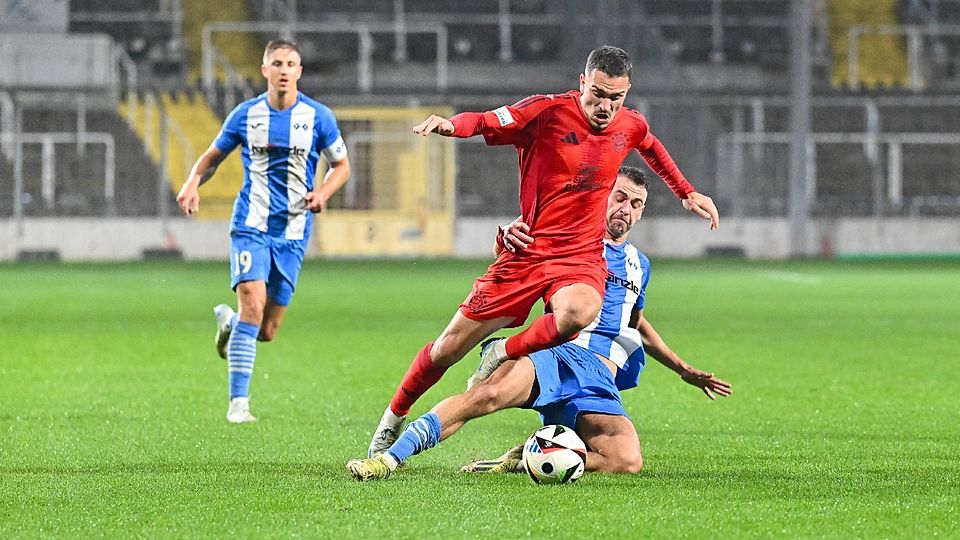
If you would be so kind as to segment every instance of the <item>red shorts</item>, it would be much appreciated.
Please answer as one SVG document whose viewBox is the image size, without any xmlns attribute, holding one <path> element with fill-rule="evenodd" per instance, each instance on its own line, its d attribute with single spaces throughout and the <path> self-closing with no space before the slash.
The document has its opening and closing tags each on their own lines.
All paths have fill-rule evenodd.
<svg viewBox="0 0 960 540">
<path fill-rule="evenodd" d="M 460 313 L 473 320 L 483 321 L 512 316 L 513 320 L 507 327 L 516 327 L 523 324 L 535 303 L 541 299 L 547 304 L 555 293 L 563 287 L 577 283 L 587 284 L 597 290 L 600 295 L 604 295 L 607 270 L 604 260 L 599 256 L 530 261 L 505 252 L 490 266 L 485 274 L 476 279 L 471 292 L 460 306 Z"/>
</svg>

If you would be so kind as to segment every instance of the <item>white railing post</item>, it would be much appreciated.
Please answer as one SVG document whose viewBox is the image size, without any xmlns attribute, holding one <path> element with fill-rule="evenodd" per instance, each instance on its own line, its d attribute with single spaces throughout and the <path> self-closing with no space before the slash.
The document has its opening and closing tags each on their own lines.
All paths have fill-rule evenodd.
<svg viewBox="0 0 960 540">
<path fill-rule="evenodd" d="M 880 131 L 880 124 L 879 109 L 875 100 L 868 98 L 863 101 L 865 116 L 865 129 L 864 150 L 865 154 L 872 165 L 878 161 L 879 155 L 878 136 Z"/>
<path fill-rule="evenodd" d="M 760 98 L 753 98 L 750 102 L 752 117 L 752 129 L 753 133 L 763 133 L 765 130 L 765 112 L 763 100 Z M 752 153 L 754 161 L 762 158 L 763 154 L 762 146 L 758 142 L 754 142 L 752 146 Z"/>
<path fill-rule="evenodd" d="M 102 140 L 105 145 L 105 162 L 104 195 L 107 208 L 107 214 L 111 216 L 116 215 L 115 194 L 116 157 L 115 156 L 115 142 L 111 134 Z"/>
<path fill-rule="evenodd" d="M 210 24 L 203 26 L 201 34 L 202 72 L 201 74 L 202 82 L 207 99 L 211 106 L 216 107 L 217 102 L 216 98 L 215 75 L 215 54 L 212 38 L 212 29 Z"/>
<path fill-rule="evenodd" d="M 859 89 L 860 83 L 858 50 L 859 42 L 859 37 L 863 30 L 862 25 L 855 25 L 850 28 L 848 32 L 848 56 L 847 73 L 848 87 L 852 89 Z"/>
<path fill-rule="evenodd" d="M 918 92 L 922 90 L 923 83 L 921 71 L 921 50 L 923 46 L 920 32 L 918 27 L 911 26 L 907 28 L 907 41 L 908 63 L 909 83 L 911 91 Z"/>
<path fill-rule="evenodd" d="M 394 34 L 395 46 L 393 58 L 395 62 L 406 62 L 408 58 L 407 49 L 407 35 L 405 26 L 405 6 L 404 0 L 394 0 L 393 4 L 394 8 Z"/>
<path fill-rule="evenodd" d="M 135 63 L 123 47 L 116 44 L 114 49 L 118 64 L 123 68 L 126 85 L 126 95 L 124 96 L 128 105 L 127 116 L 128 122 L 131 126 L 135 125 L 137 102 L 136 96 L 138 83 L 138 71 Z"/>
<path fill-rule="evenodd" d="M 500 43 L 499 60 L 504 63 L 512 61 L 513 57 L 512 52 L 512 33 L 510 7 L 510 0 L 499 0 L 499 37 Z"/>
<path fill-rule="evenodd" d="M 56 190 L 54 176 L 54 162 L 55 158 L 54 145 L 52 139 L 48 136 L 44 136 L 41 141 L 41 194 L 44 204 L 48 210 L 53 210 L 55 203 L 55 196 Z"/>
<path fill-rule="evenodd" d="M 7 159 L 11 159 L 14 153 L 11 149 L 13 138 L 13 128 L 15 120 L 15 107 L 13 99 L 9 93 L 5 91 L 0 91 L 0 155 Z"/>
<path fill-rule="evenodd" d="M 446 26 L 439 26 L 437 30 L 437 89 L 441 91 L 446 91 L 448 87 L 448 35 Z"/>
<path fill-rule="evenodd" d="M 899 141 L 890 140 L 888 150 L 888 170 L 887 197 L 891 207 L 898 210 L 902 206 L 903 198 L 903 177 L 902 154 L 902 145 Z"/>
<path fill-rule="evenodd" d="M 713 0 L 711 6 L 711 51 L 710 58 L 712 63 L 719 64 L 724 62 L 723 39 L 722 0 Z"/>
<path fill-rule="evenodd" d="M 373 47 L 372 40 L 369 30 L 365 25 L 358 26 L 359 47 L 358 70 L 358 85 L 361 92 L 368 93 L 372 90 L 373 81 L 372 68 L 372 51 Z"/>
<path fill-rule="evenodd" d="M 76 124 L 77 138 L 77 147 L 76 149 L 79 156 L 84 157 L 86 150 L 84 136 L 87 130 L 87 106 L 85 94 L 79 94 L 76 99 L 77 109 L 77 120 Z"/>
<path fill-rule="evenodd" d="M 744 112 L 742 107 L 736 106 L 732 112 L 733 116 L 732 123 L 733 140 L 736 142 L 731 149 L 730 160 L 730 184 L 731 188 L 730 199 L 730 215 L 733 217 L 742 217 L 743 210 L 742 203 L 742 192 L 743 160 L 744 154 L 743 149 L 743 145 L 738 138 L 743 132 L 744 122 Z"/>
<path fill-rule="evenodd" d="M 153 154 L 154 150 L 153 143 L 155 139 L 157 126 L 155 124 L 155 114 L 157 110 L 157 104 L 155 94 L 149 93 L 145 96 L 143 109 L 144 119 L 144 140 L 146 144 L 148 153 L 152 158 L 157 159 L 157 156 Z"/>
</svg>

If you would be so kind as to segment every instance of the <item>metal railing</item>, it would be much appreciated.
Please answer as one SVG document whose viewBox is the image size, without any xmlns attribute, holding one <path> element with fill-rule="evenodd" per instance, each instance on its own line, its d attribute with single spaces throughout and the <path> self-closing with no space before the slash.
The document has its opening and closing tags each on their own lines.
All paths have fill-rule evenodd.
<svg viewBox="0 0 960 540">
<path fill-rule="evenodd" d="M 903 205 L 903 146 L 908 145 L 960 145 L 960 134 L 952 133 L 809 133 L 806 139 L 806 157 L 808 161 L 807 196 L 809 201 L 815 200 L 817 191 L 816 148 L 817 144 L 858 144 L 864 146 L 864 154 L 874 170 L 871 176 L 872 188 L 872 207 L 874 215 L 880 215 L 885 206 L 899 210 Z M 741 183 L 743 175 L 743 145 L 783 144 L 790 144 L 791 137 L 790 133 L 774 133 L 770 132 L 752 133 L 724 133 L 716 139 L 716 154 L 720 178 L 728 178 L 731 183 L 726 192 L 733 204 L 730 215 L 739 216 L 743 213 L 736 205 L 742 194 Z M 887 147 L 886 178 L 881 174 L 882 167 L 879 158 L 881 145 Z"/>
<path fill-rule="evenodd" d="M 23 146 L 29 144 L 37 144 L 41 146 L 41 197 L 46 207 L 51 210 L 55 207 L 56 195 L 55 166 L 55 144 L 101 144 L 105 145 L 103 194 L 108 215 L 115 214 L 116 164 L 115 140 L 112 134 L 99 132 L 73 133 L 46 132 L 42 133 L 28 133 L 4 134 L 2 138 L 5 145 L 13 145 L 13 175 L 14 179 L 13 202 L 13 220 L 22 224 L 23 214 L 24 168 Z"/>
<path fill-rule="evenodd" d="M 216 53 L 211 35 L 218 32 L 264 32 L 275 33 L 279 29 L 283 34 L 302 33 L 343 34 L 356 34 L 359 45 L 359 59 L 357 65 L 357 79 L 360 92 L 369 93 L 373 86 L 373 34 L 378 33 L 392 34 L 397 31 L 395 25 L 391 23 L 360 24 L 350 28 L 338 24 L 316 23 L 290 23 L 286 21 L 274 22 L 217 22 L 205 24 L 202 31 L 202 81 L 209 102 L 213 105 L 217 104 L 216 86 Z M 444 92 L 448 86 L 447 31 L 444 26 L 436 24 L 430 25 L 419 24 L 406 26 L 406 32 L 432 34 L 436 35 L 436 89 Z"/>
<path fill-rule="evenodd" d="M 70 12 L 70 18 L 72 22 L 95 23 L 154 23 L 169 24 L 172 38 L 178 41 L 182 38 L 182 26 L 183 17 L 182 0 L 163 0 L 160 4 L 159 9 L 155 11 L 144 10 L 138 11 L 94 10 L 90 11 L 76 10 Z"/>
<path fill-rule="evenodd" d="M 861 84 L 860 77 L 859 52 L 859 41 L 863 35 L 897 35 L 906 36 L 907 50 L 908 86 L 914 92 L 922 90 L 925 84 L 923 76 L 923 36 L 960 36 L 960 25 L 854 25 L 848 31 L 848 66 L 847 83 L 850 88 L 859 88 Z"/>
<path fill-rule="evenodd" d="M 493 0 L 497 7 L 488 13 L 444 13 L 407 11 L 405 0 L 393 0 L 392 22 L 394 26 L 395 42 L 394 59 L 399 62 L 407 60 L 406 37 L 407 21 L 410 17 L 422 23 L 439 23 L 446 26 L 453 25 L 488 26 L 494 28 L 498 41 L 498 59 L 502 62 L 511 62 L 514 58 L 512 43 L 516 26 L 552 26 L 561 27 L 570 22 L 567 16 L 555 13 L 519 14 L 511 12 L 511 0 Z M 710 1 L 710 14 L 704 15 L 685 14 L 681 15 L 645 15 L 638 17 L 610 19 L 609 17 L 584 14 L 576 16 L 578 22 L 606 27 L 617 26 L 672 28 L 706 27 L 710 31 L 711 58 L 718 62 L 723 61 L 723 38 L 730 28 L 744 27 L 757 28 L 786 28 L 789 24 L 786 15 L 741 16 L 724 13 L 724 6 L 736 3 L 732 0 L 692 0 L 691 3 L 699 4 Z M 323 12 L 324 19 L 353 22 L 358 18 L 358 13 Z M 294 5 L 285 14 L 287 19 L 298 15 Z"/>
</svg>

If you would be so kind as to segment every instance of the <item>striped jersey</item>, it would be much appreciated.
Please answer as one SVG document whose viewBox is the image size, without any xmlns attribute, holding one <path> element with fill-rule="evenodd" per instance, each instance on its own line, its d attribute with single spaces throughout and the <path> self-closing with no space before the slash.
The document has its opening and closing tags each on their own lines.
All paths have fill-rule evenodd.
<svg viewBox="0 0 960 540">
<path fill-rule="evenodd" d="M 629 242 L 615 244 L 605 240 L 605 257 L 608 269 L 606 287 L 602 308 L 593 322 L 571 342 L 607 358 L 617 365 L 615 382 L 618 389 L 623 390 L 637 386 L 640 374 L 646 362 L 640 332 L 630 325 L 632 315 L 644 307 L 645 290 L 649 280 L 650 268 L 649 259 Z"/>
<path fill-rule="evenodd" d="M 304 196 L 314 188 L 314 179 L 321 151 L 330 163 L 346 158 L 346 150 L 334 115 L 328 107 L 299 92 L 294 105 L 280 112 L 269 105 L 266 93 L 241 103 L 227 117 L 214 143 L 221 152 L 229 153 L 239 145 L 245 173 L 243 184 L 235 202 L 230 231 L 259 231 L 275 237 L 297 240 L 309 237 L 312 218 L 311 212 L 305 210 Z"/>
</svg>

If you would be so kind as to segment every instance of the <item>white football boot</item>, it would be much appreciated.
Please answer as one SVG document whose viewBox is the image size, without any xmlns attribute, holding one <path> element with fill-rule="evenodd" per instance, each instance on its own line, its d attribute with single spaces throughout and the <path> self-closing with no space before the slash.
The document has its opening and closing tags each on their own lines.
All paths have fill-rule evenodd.
<svg viewBox="0 0 960 540">
<path fill-rule="evenodd" d="M 230 403 L 227 414 L 227 420 L 231 423 L 238 424 L 256 422 L 257 418 L 250 413 L 249 406 L 249 397 L 236 397 L 231 400 Z"/>
<path fill-rule="evenodd" d="M 391 447 L 393 443 L 397 440 L 401 432 L 405 418 L 405 416 L 396 416 L 388 406 L 385 411 L 376 430 L 373 435 L 371 442 L 368 449 L 368 455 L 371 459 L 376 455 L 384 452 Z"/>
<path fill-rule="evenodd" d="M 215 337 L 215 344 L 218 355 L 223 359 L 227 360 L 227 346 L 230 335 L 232 331 L 231 321 L 235 313 L 231 307 L 225 304 L 219 304 L 213 308 L 216 319 L 217 331 Z"/>
<path fill-rule="evenodd" d="M 480 352 L 481 358 L 481 362 L 474 374 L 467 381 L 467 390 L 471 389 L 473 386 L 486 379 L 505 361 L 508 359 L 505 349 L 506 338 L 492 338 L 482 342 Z"/>
</svg>

